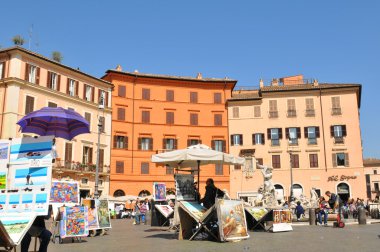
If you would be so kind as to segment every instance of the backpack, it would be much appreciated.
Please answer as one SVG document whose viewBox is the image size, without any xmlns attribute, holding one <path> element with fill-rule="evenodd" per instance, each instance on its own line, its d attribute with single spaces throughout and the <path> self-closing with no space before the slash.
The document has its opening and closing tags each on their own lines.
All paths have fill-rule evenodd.
<svg viewBox="0 0 380 252">
<path fill-rule="evenodd" d="M 223 191 L 218 188 L 216 188 L 216 197 L 219 198 L 223 198 L 225 194 Z"/>
</svg>

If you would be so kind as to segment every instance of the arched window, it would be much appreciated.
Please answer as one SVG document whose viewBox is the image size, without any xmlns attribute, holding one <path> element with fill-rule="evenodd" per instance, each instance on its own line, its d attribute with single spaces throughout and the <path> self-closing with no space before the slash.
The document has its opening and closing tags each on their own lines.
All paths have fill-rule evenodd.
<svg viewBox="0 0 380 252">
<path fill-rule="evenodd" d="M 138 196 L 141 197 L 145 197 L 151 195 L 151 193 L 147 190 L 144 190 L 140 191 L 140 192 Z"/>
<path fill-rule="evenodd" d="M 122 190 L 119 189 L 115 191 L 113 195 L 115 197 L 125 196 L 125 192 Z"/>
<path fill-rule="evenodd" d="M 303 194 L 303 187 L 299 184 L 293 184 L 293 196 L 297 198 L 300 198 L 301 194 Z"/>
<path fill-rule="evenodd" d="M 284 189 L 282 185 L 276 184 L 274 185 L 275 189 L 276 200 L 280 201 L 283 200 L 284 196 Z"/>
</svg>

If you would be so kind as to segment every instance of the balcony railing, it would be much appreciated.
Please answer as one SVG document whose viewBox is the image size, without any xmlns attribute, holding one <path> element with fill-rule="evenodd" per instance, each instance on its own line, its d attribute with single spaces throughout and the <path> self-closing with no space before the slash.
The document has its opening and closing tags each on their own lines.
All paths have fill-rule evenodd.
<svg viewBox="0 0 380 252">
<path fill-rule="evenodd" d="M 288 110 L 287 113 L 287 117 L 296 117 L 297 115 L 296 110 Z"/>
<path fill-rule="evenodd" d="M 291 138 L 288 140 L 289 142 L 288 141 L 289 145 L 296 146 L 294 145 L 298 145 L 298 138 Z"/>
<path fill-rule="evenodd" d="M 342 137 L 334 137 L 334 144 L 344 144 L 344 138 Z"/>
<path fill-rule="evenodd" d="M 79 162 L 62 160 L 58 158 L 54 164 L 53 163 L 53 168 L 56 169 L 60 169 L 64 171 L 68 171 L 87 172 L 96 172 L 96 165 L 94 164 L 84 164 Z M 99 167 L 99 172 L 102 173 L 110 173 L 110 167 L 106 165 L 103 165 L 103 167 Z"/>
<path fill-rule="evenodd" d="M 278 118 L 278 111 L 269 111 L 269 118 Z"/>
<path fill-rule="evenodd" d="M 315 115 L 315 110 L 313 109 L 307 109 L 305 112 L 305 116 L 308 117 L 314 117 Z"/>
<path fill-rule="evenodd" d="M 334 115 L 341 115 L 342 113 L 341 108 L 332 108 L 331 112 L 333 116 Z"/>
</svg>

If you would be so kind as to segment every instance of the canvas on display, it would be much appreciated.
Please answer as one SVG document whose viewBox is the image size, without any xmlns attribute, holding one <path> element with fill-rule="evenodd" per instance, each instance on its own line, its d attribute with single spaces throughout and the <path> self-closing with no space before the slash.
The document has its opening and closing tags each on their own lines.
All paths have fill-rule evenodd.
<svg viewBox="0 0 380 252">
<path fill-rule="evenodd" d="M 7 167 L 9 160 L 10 141 L 8 140 L 0 140 L 0 194 L 5 193 L 7 188 L 7 179 L 8 167 Z"/>
<path fill-rule="evenodd" d="M 155 208 L 166 218 L 168 218 L 172 213 L 173 215 L 174 211 L 172 207 L 169 206 L 171 205 L 155 205 Z"/>
<path fill-rule="evenodd" d="M 52 181 L 51 185 L 50 194 L 50 203 L 52 204 L 56 203 L 63 204 L 79 204 L 79 183 L 76 181 Z"/>
<path fill-rule="evenodd" d="M 190 174 L 175 174 L 176 190 L 176 200 L 181 201 L 181 200 L 190 201 L 195 200 L 195 195 L 194 180 L 194 176 Z"/>
<path fill-rule="evenodd" d="M 179 206 L 189 214 L 194 220 L 198 221 L 198 222 L 202 220 L 202 218 L 207 211 L 207 209 L 201 205 L 196 202 L 182 201 L 180 203 L 179 201 Z"/>
<path fill-rule="evenodd" d="M 242 201 L 234 200 L 228 200 L 220 199 L 216 201 L 216 206 L 218 217 L 219 229 L 220 237 L 222 241 L 229 241 L 245 239 L 249 238 L 249 236 L 246 221 L 244 206 Z"/>
<path fill-rule="evenodd" d="M 108 200 L 104 200 L 95 200 L 96 204 L 98 219 L 99 227 L 102 228 L 111 228 L 110 214 Z"/>
<path fill-rule="evenodd" d="M 88 209 L 88 222 L 89 230 L 99 229 L 99 222 L 97 212 L 97 208 L 94 199 L 82 199 L 82 205 L 87 207 Z"/>
<path fill-rule="evenodd" d="M 32 167 L 47 167 L 52 166 L 52 153 L 51 155 L 52 148 L 52 144 L 53 136 L 42 136 L 37 138 L 30 137 L 18 138 L 13 138 L 11 142 L 10 151 L 10 159 L 9 161 L 11 165 L 18 165 L 23 164 Z"/>
<path fill-rule="evenodd" d="M 4 214 L 0 215 L 0 230 L 1 238 L 3 238 L 5 243 L 11 246 L 20 244 L 24 236 L 29 229 L 33 222 L 36 216 L 34 214 L 26 213 L 21 214 Z"/>
<path fill-rule="evenodd" d="M 155 201 L 166 201 L 166 187 L 165 183 L 160 183 L 157 182 L 153 183 L 153 196 Z"/>
<path fill-rule="evenodd" d="M 257 221 L 259 221 L 268 214 L 269 211 L 265 208 L 261 207 L 247 207 L 246 205 L 245 210 Z"/>
<path fill-rule="evenodd" d="M 72 237 L 83 237 L 88 236 L 89 232 L 87 218 L 88 220 L 87 207 L 81 206 L 75 206 L 73 207 L 61 207 L 60 210 L 61 215 L 60 226 L 60 234 L 61 238 Z"/>
<path fill-rule="evenodd" d="M 281 210 L 273 210 L 273 226 L 272 231 L 275 232 L 292 231 L 292 214 L 291 210 L 287 209 L 283 209 Z"/>
</svg>

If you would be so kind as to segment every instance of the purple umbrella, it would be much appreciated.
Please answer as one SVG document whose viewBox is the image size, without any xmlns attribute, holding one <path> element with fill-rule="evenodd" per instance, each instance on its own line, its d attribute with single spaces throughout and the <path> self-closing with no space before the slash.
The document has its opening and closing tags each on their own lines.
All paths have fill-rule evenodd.
<svg viewBox="0 0 380 252">
<path fill-rule="evenodd" d="M 33 133 L 37 134 L 41 136 L 51 135 L 69 140 L 73 139 L 77 135 L 86 133 L 90 133 L 89 128 L 89 122 L 79 114 L 75 111 L 64 109 L 60 107 L 54 108 L 49 107 L 45 107 L 37 111 L 32 112 L 28 114 L 18 121 L 17 124 L 21 126 L 20 130 L 24 133 Z"/>
</svg>

